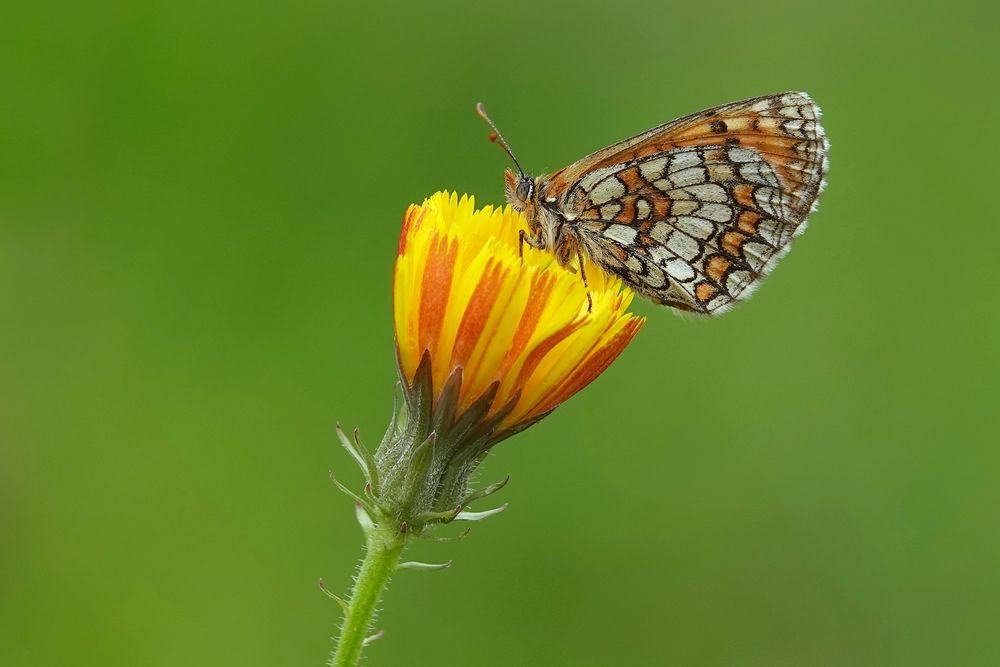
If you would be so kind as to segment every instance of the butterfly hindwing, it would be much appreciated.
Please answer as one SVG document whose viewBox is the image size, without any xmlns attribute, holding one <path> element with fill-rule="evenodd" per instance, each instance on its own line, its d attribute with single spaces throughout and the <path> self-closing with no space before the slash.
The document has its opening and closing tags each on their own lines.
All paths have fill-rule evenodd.
<svg viewBox="0 0 1000 667">
<path fill-rule="evenodd" d="M 719 314 L 748 294 L 787 249 L 792 238 L 802 231 L 819 193 L 827 167 L 827 141 L 818 120 L 819 108 L 803 93 L 783 93 L 717 107 L 679 119 L 597 152 L 551 176 L 544 191 L 573 229 L 583 248 L 602 269 L 620 276 L 646 298 L 665 305 L 706 314 Z"/>
</svg>

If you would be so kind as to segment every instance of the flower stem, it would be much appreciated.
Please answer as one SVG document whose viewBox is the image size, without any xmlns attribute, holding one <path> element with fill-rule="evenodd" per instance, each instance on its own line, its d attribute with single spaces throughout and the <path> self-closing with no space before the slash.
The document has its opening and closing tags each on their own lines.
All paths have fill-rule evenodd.
<svg viewBox="0 0 1000 667">
<path fill-rule="evenodd" d="M 367 535 L 365 556 L 356 578 L 344 624 L 334 653 L 328 664 L 332 667 L 354 667 L 359 664 L 363 647 L 378 604 L 393 572 L 397 566 L 407 538 L 392 521 L 382 521 Z"/>
</svg>

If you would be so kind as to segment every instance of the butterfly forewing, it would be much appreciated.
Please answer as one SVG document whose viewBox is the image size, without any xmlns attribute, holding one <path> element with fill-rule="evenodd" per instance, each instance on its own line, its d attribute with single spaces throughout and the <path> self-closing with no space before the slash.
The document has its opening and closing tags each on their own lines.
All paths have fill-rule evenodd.
<svg viewBox="0 0 1000 667">
<path fill-rule="evenodd" d="M 681 118 L 594 153 L 547 178 L 542 195 L 571 226 L 584 251 L 606 271 L 619 275 L 642 295 L 660 304 L 707 314 L 719 314 L 750 293 L 759 279 L 768 273 L 796 234 L 801 232 L 823 186 L 828 144 L 819 121 L 819 110 L 807 95 L 793 92 L 762 97 L 721 106 Z"/>
</svg>

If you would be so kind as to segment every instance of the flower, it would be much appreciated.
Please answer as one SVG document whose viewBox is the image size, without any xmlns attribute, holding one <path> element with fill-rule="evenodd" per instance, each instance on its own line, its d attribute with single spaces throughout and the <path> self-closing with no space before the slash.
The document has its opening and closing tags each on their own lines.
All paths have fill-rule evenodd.
<svg viewBox="0 0 1000 667">
<path fill-rule="evenodd" d="M 560 265 L 550 253 L 531 248 L 520 258 L 519 233 L 528 229 L 524 217 L 510 208 L 476 210 L 472 197 L 439 192 L 406 211 L 393 276 L 393 301 L 398 372 L 405 402 L 394 407 L 391 422 L 373 457 L 355 429 L 352 439 L 337 425 L 338 437 L 366 476 L 364 495 L 356 494 L 333 477 L 333 483 L 355 500 L 358 520 L 366 534 L 367 550 L 349 603 L 327 591 L 345 610 L 345 623 L 331 665 L 357 665 L 377 602 L 394 568 L 441 569 L 449 564 L 398 563 L 407 541 L 435 524 L 488 518 L 506 506 L 480 512 L 464 511 L 467 506 L 503 488 L 506 479 L 471 493 L 469 478 L 493 445 L 541 419 L 596 378 L 617 358 L 645 322 L 627 311 L 633 295 L 617 278 L 609 277 L 590 263 L 585 268 L 590 283 L 586 288 L 580 275 Z"/>
<path fill-rule="evenodd" d="M 404 218 L 393 282 L 395 329 L 401 379 L 411 387 L 424 354 L 429 356 L 433 400 L 438 401 L 449 377 L 459 368 L 463 374 L 455 414 L 461 414 L 497 385 L 485 418 L 505 414 L 495 426 L 494 441 L 502 438 L 540 419 L 599 376 L 624 349 L 645 322 L 627 311 L 633 296 L 618 278 L 608 276 L 590 262 L 585 265 L 593 307 L 588 313 L 587 291 L 580 276 L 559 265 L 552 254 L 525 246 L 523 258 L 519 257 L 519 231 L 529 229 L 523 216 L 509 207 L 476 209 L 473 197 L 438 192 L 419 205 L 410 206 Z"/>
<path fill-rule="evenodd" d="M 594 265 L 587 265 L 588 288 L 579 275 L 560 265 L 551 254 L 530 248 L 519 258 L 519 232 L 528 228 L 523 216 L 509 208 L 476 210 L 473 198 L 440 192 L 406 210 L 393 277 L 393 298 L 398 370 L 405 401 L 394 409 L 391 423 L 373 457 L 355 432 L 353 440 L 338 429 L 339 438 L 366 474 L 365 498 L 337 484 L 357 501 L 363 525 L 399 525 L 402 532 L 420 533 L 429 525 L 463 519 L 478 519 L 495 512 L 469 513 L 462 508 L 500 489 L 506 481 L 469 493 L 468 479 L 493 445 L 543 418 L 605 371 L 645 322 L 627 311 L 633 295 L 618 279 L 605 275 Z"/>
</svg>

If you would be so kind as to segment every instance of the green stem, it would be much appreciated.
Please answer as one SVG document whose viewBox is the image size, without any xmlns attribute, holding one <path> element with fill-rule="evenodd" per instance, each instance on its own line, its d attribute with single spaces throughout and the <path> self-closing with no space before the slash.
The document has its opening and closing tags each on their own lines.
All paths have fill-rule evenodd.
<svg viewBox="0 0 1000 667">
<path fill-rule="evenodd" d="M 329 663 L 330 667 L 354 667 L 359 664 L 363 647 L 378 604 L 393 572 L 397 566 L 407 538 L 392 521 L 381 521 L 367 536 L 365 556 L 355 581 L 348 610 L 336 649 Z"/>
</svg>

